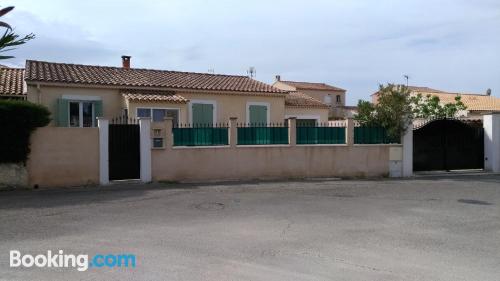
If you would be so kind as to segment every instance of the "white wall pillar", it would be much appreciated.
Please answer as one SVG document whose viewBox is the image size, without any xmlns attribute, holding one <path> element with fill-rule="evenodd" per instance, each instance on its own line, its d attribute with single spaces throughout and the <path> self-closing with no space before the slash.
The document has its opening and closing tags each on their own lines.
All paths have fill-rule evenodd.
<svg viewBox="0 0 500 281">
<path fill-rule="evenodd" d="M 230 147 L 235 148 L 236 148 L 237 144 L 237 138 L 238 140 L 237 133 L 237 117 L 230 117 L 229 128 L 229 143 Z"/>
<path fill-rule="evenodd" d="M 109 143 L 109 120 L 102 117 L 97 117 L 99 133 L 99 181 L 101 185 L 109 184 L 109 149 L 108 151 Z"/>
<path fill-rule="evenodd" d="M 139 119 L 140 133 L 140 178 L 142 182 L 151 182 L 152 178 L 151 163 L 151 118 L 145 118 L 141 117 L 137 119 Z"/>
<path fill-rule="evenodd" d="M 292 146 L 296 146 L 296 134 L 297 129 L 296 122 L 296 117 L 292 117 L 288 118 L 289 136 L 289 145 Z"/>
<path fill-rule="evenodd" d="M 165 117 L 164 120 L 165 140 L 163 141 L 165 141 L 164 145 L 166 149 L 172 149 L 174 144 L 173 145 L 174 140 L 173 135 L 173 118 L 171 117 Z"/>
<path fill-rule="evenodd" d="M 353 146 L 354 144 L 354 132 L 355 124 L 353 119 L 351 118 L 346 118 L 345 124 L 346 128 L 345 127 L 346 144 L 349 146 Z"/>
<path fill-rule="evenodd" d="M 484 170 L 492 172 L 500 172 L 500 114 L 492 114 L 483 116 L 484 140 Z"/>
<path fill-rule="evenodd" d="M 402 173 L 403 177 L 409 177 L 413 176 L 413 125 L 414 124 L 410 123 L 407 129 L 402 138 L 403 152 L 403 162 L 402 169 L 403 169 Z"/>
</svg>

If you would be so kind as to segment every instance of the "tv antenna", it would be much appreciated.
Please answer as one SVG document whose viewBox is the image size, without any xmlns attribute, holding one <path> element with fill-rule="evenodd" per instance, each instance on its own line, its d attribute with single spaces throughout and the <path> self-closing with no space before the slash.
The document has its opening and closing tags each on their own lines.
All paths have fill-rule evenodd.
<svg viewBox="0 0 500 281">
<path fill-rule="evenodd" d="M 256 76 L 256 68 L 254 67 L 249 67 L 248 71 L 247 69 L 247 74 L 249 78 L 255 78 Z"/>
<path fill-rule="evenodd" d="M 410 76 L 406 74 L 402 76 L 406 79 L 406 85 L 408 88 L 409 84 L 409 80 Z"/>
</svg>

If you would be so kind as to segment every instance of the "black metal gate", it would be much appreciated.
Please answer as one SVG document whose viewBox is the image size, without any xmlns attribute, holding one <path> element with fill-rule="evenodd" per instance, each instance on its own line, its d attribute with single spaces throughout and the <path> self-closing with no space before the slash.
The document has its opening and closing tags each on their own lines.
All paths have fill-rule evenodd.
<svg viewBox="0 0 500 281">
<path fill-rule="evenodd" d="M 109 126 L 109 180 L 138 179 L 140 178 L 140 135 L 139 126 L 134 119 L 124 118 L 114 118 Z"/>
<path fill-rule="evenodd" d="M 474 121 L 467 121 L 452 119 L 441 119 L 432 121 L 419 128 L 414 129 L 413 136 L 413 163 L 414 171 L 448 170 L 471 169 L 484 169 L 484 131 L 482 126 L 482 122 Z"/>
</svg>

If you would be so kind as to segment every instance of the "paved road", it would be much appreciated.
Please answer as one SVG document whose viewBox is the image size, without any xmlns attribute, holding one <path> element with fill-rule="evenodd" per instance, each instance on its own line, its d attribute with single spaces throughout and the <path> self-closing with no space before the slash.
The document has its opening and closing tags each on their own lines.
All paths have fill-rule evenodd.
<svg viewBox="0 0 500 281">
<path fill-rule="evenodd" d="M 212 185 L 130 185 L 83 189 L 0 192 L 0 280 L 305 280 L 500 280 L 500 176 L 470 176 L 446 179 L 435 177 L 412 180 L 279 182 Z M 75 269 L 47 268 L 9 268 L 9 251 L 13 249 L 34 255 L 62 249 L 66 253 L 94 255 L 98 253 L 134 253 L 137 258 L 136 268 L 92 268 L 82 273 Z"/>
</svg>

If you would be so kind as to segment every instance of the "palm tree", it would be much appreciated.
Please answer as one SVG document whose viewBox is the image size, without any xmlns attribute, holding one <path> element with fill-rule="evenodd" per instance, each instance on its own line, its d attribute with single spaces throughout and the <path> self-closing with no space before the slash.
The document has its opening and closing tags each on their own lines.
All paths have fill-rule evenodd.
<svg viewBox="0 0 500 281">
<path fill-rule="evenodd" d="M 17 46 L 24 44 L 28 41 L 34 39 L 35 35 L 31 33 L 23 37 L 15 33 L 12 27 L 8 24 L 6 22 L 0 21 L 0 26 L 6 29 L 1 38 L 0 39 L 0 53 L 7 52 L 13 50 Z M 14 6 L 4 8 L 0 9 L 0 17 L 5 15 L 14 9 Z M 12 56 L 8 56 L 0 55 L 0 59 L 9 59 L 14 57 Z"/>
</svg>

